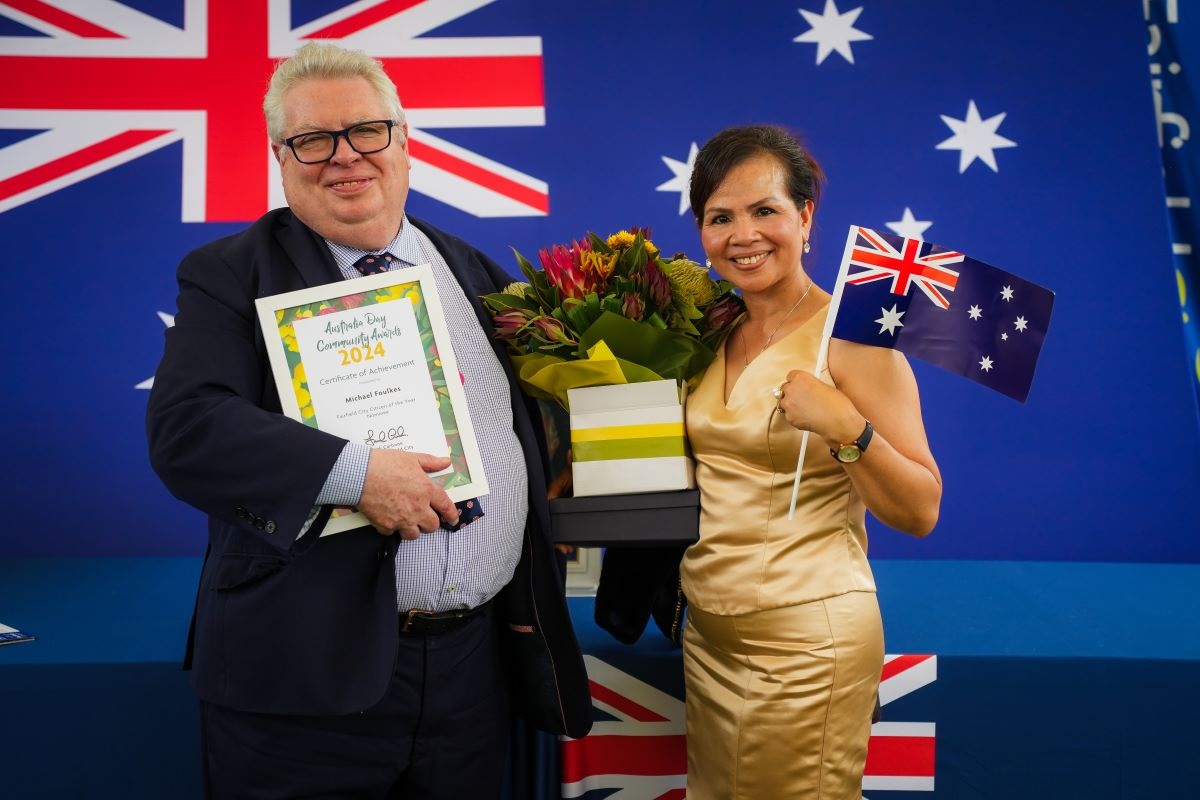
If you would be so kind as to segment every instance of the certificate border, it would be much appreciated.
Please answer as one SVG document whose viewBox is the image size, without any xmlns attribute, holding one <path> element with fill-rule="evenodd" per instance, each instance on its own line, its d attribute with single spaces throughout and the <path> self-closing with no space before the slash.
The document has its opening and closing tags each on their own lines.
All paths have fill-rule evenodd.
<svg viewBox="0 0 1200 800">
<path fill-rule="evenodd" d="M 438 405 L 453 462 L 464 462 L 468 478 L 459 469 L 444 477 L 461 481 L 443 488 L 454 502 L 486 495 L 489 490 L 461 379 L 453 380 L 460 374 L 430 264 L 423 264 L 384 273 L 336 282 L 256 299 L 257 314 L 266 343 L 269 360 L 284 414 L 304 424 L 319 428 L 310 403 L 301 403 L 308 397 L 307 382 L 292 326 L 297 310 L 307 310 L 312 317 L 334 303 L 350 308 L 407 300 L 425 311 L 429 330 L 422 330 L 420 314 L 416 317 L 426 356 L 426 367 L 436 391 L 444 386 L 450 409 L 440 401 Z M 324 536 L 371 524 L 364 515 L 347 507 L 336 507 L 320 535 Z M 426 334 L 432 335 L 432 354 L 424 344 Z M 456 429 L 453 433 L 447 432 L 451 423 Z M 461 445 L 461 454 L 457 454 L 455 444 Z M 304 306 L 317 306 L 316 312 Z M 441 382 L 435 375 L 442 372 Z"/>
</svg>

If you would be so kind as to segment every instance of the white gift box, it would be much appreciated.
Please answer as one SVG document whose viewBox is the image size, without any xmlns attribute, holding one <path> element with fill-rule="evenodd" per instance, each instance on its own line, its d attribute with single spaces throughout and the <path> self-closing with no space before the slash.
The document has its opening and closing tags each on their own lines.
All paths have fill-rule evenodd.
<svg viewBox="0 0 1200 800">
<path fill-rule="evenodd" d="M 681 490 L 695 488 L 694 469 L 686 444 L 681 389 L 674 379 L 637 383 L 568 389 L 575 497 Z"/>
</svg>

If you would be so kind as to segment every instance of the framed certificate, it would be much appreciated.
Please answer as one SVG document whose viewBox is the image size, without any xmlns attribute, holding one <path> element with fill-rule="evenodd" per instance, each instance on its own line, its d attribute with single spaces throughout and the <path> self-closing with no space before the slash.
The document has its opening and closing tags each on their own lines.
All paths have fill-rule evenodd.
<svg viewBox="0 0 1200 800">
<path fill-rule="evenodd" d="M 257 299 L 255 302 L 284 414 L 304 424 L 370 447 L 427 453 L 450 458 L 452 466 L 431 476 L 455 502 L 488 494 L 488 488 L 448 330 L 429 264 Z M 337 508 L 320 535 L 327 535 L 370 524 L 364 515 L 350 508 Z"/>
</svg>

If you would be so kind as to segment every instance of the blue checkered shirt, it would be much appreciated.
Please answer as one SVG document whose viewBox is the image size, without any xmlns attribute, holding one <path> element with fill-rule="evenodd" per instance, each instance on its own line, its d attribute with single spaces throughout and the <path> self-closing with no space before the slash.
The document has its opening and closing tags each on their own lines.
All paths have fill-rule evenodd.
<svg viewBox="0 0 1200 800">
<path fill-rule="evenodd" d="M 511 579 L 519 558 L 528 509 L 528 485 L 523 452 L 514 431 L 508 379 L 457 280 L 430 239 L 405 218 L 398 236 L 381 252 L 389 252 L 400 261 L 392 270 L 423 263 L 431 265 L 458 366 L 465 377 L 464 390 L 490 491 L 481 501 L 485 515 L 458 532 L 437 531 L 414 540 L 397 540 L 396 577 L 397 605 L 400 610 L 419 608 L 437 611 L 476 607 L 495 596 Z M 348 442 L 317 499 L 317 504 L 356 505 L 361 497 L 370 451 L 365 445 Z M 368 252 L 326 242 L 344 279 L 360 277 L 353 263 Z"/>
</svg>

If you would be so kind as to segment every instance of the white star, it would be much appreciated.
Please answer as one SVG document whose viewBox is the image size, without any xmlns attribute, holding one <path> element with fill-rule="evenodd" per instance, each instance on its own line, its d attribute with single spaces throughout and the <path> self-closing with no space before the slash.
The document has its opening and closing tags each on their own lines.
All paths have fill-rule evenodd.
<svg viewBox="0 0 1200 800">
<path fill-rule="evenodd" d="M 886 332 L 892 335 L 895 335 L 895 328 L 904 326 L 900 318 L 907 312 L 897 312 L 897 305 L 894 304 L 891 310 L 881 308 L 881 312 L 883 316 L 875 321 L 881 325 L 880 334 Z"/>
<path fill-rule="evenodd" d="M 655 191 L 676 191 L 680 192 L 679 208 L 678 215 L 683 215 L 690 205 L 689 193 L 690 187 L 690 178 L 698 152 L 698 144 L 692 141 L 686 162 L 681 162 L 665 156 L 661 156 L 662 160 L 674 174 L 673 178 L 658 186 Z"/>
<path fill-rule="evenodd" d="M 1007 113 L 1000 113 L 983 121 L 974 102 L 970 99 L 966 117 L 963 121 L 944 115 L 940 115 L 942 120 L 954 132 L 953 136 L 936 145 L 936 149 L 960 149 L 960 175 L 976 158 L 982 161 L 995 172 L 999 172 L 993 150 L 1008 147 L 1016 147 L 1017 143 L 997 134 L 996 130 L 1003 121 Z"/>
<path fill-rule="evenodd" d="M 980 319 L 982 315 L 981 309 L 977 305 L 973 305 L 968 309 L 968 313 L 971 319 L 976 321 Z"/>
<path fill-rule="evenodd" d="M 1003 300 L 1010 302 L 1013 298 L 1014 294 L 1012 287 L 1007 285 L 1003 287 L 1001 294 Z"/>
<path fill-rule="evenodd" d="M 981 370 L 986 372 L 990 371 L 993 367 L 993 363 L 991 358 L 987 356 L 984 356 L 979 363 Z"/>
<path fill-rule="evenodd" d="M 174 323 L 174 316 L 160 311 L 156 313 L 167 328 L 173 327 Z M 154 378 L 153 376 L 135 385 L 135 389 L 149 390 L 153 386 Z"/>
<path fill-rule="evenodd" d="M 1025 332 L 1028 323 L 1026 319 L 1022 316 L 1018 316 L 1014 324 L 1015 327 L 1018 332 Z"/>
<path fill-rule="evenodd" d="M 906 206 L 900 220 L 886 223 L 887 227 L 900 236 L 911 239 L 922 240 L 923 233 L 932 225 L 931 221 L 916 220 L 910 208 Z"/>
<path fill-rule="evenodd" d="M 851 64 L 855 63 L 850 42 L 870 40 L 874 37 L 855 28 L 854 24 L 863 9 L 859 7 L 843 13 L 839 13 L 834 0 L 827 0 L 821 16 L 803 9 L 798 9 L 800 13 L 810 25 L 811 29 L 795 37 L 794 42 L 817 43 L 816 65 L 820 65 L 830 53 L 836 51 Z"/>
<path fill-rule="evenodd" d="M 1003 341 L 1007 341 L 1008 337 L 1008 336 L 1007 332 L 1002 332 L 1000 337 Z"/>
</svg>

